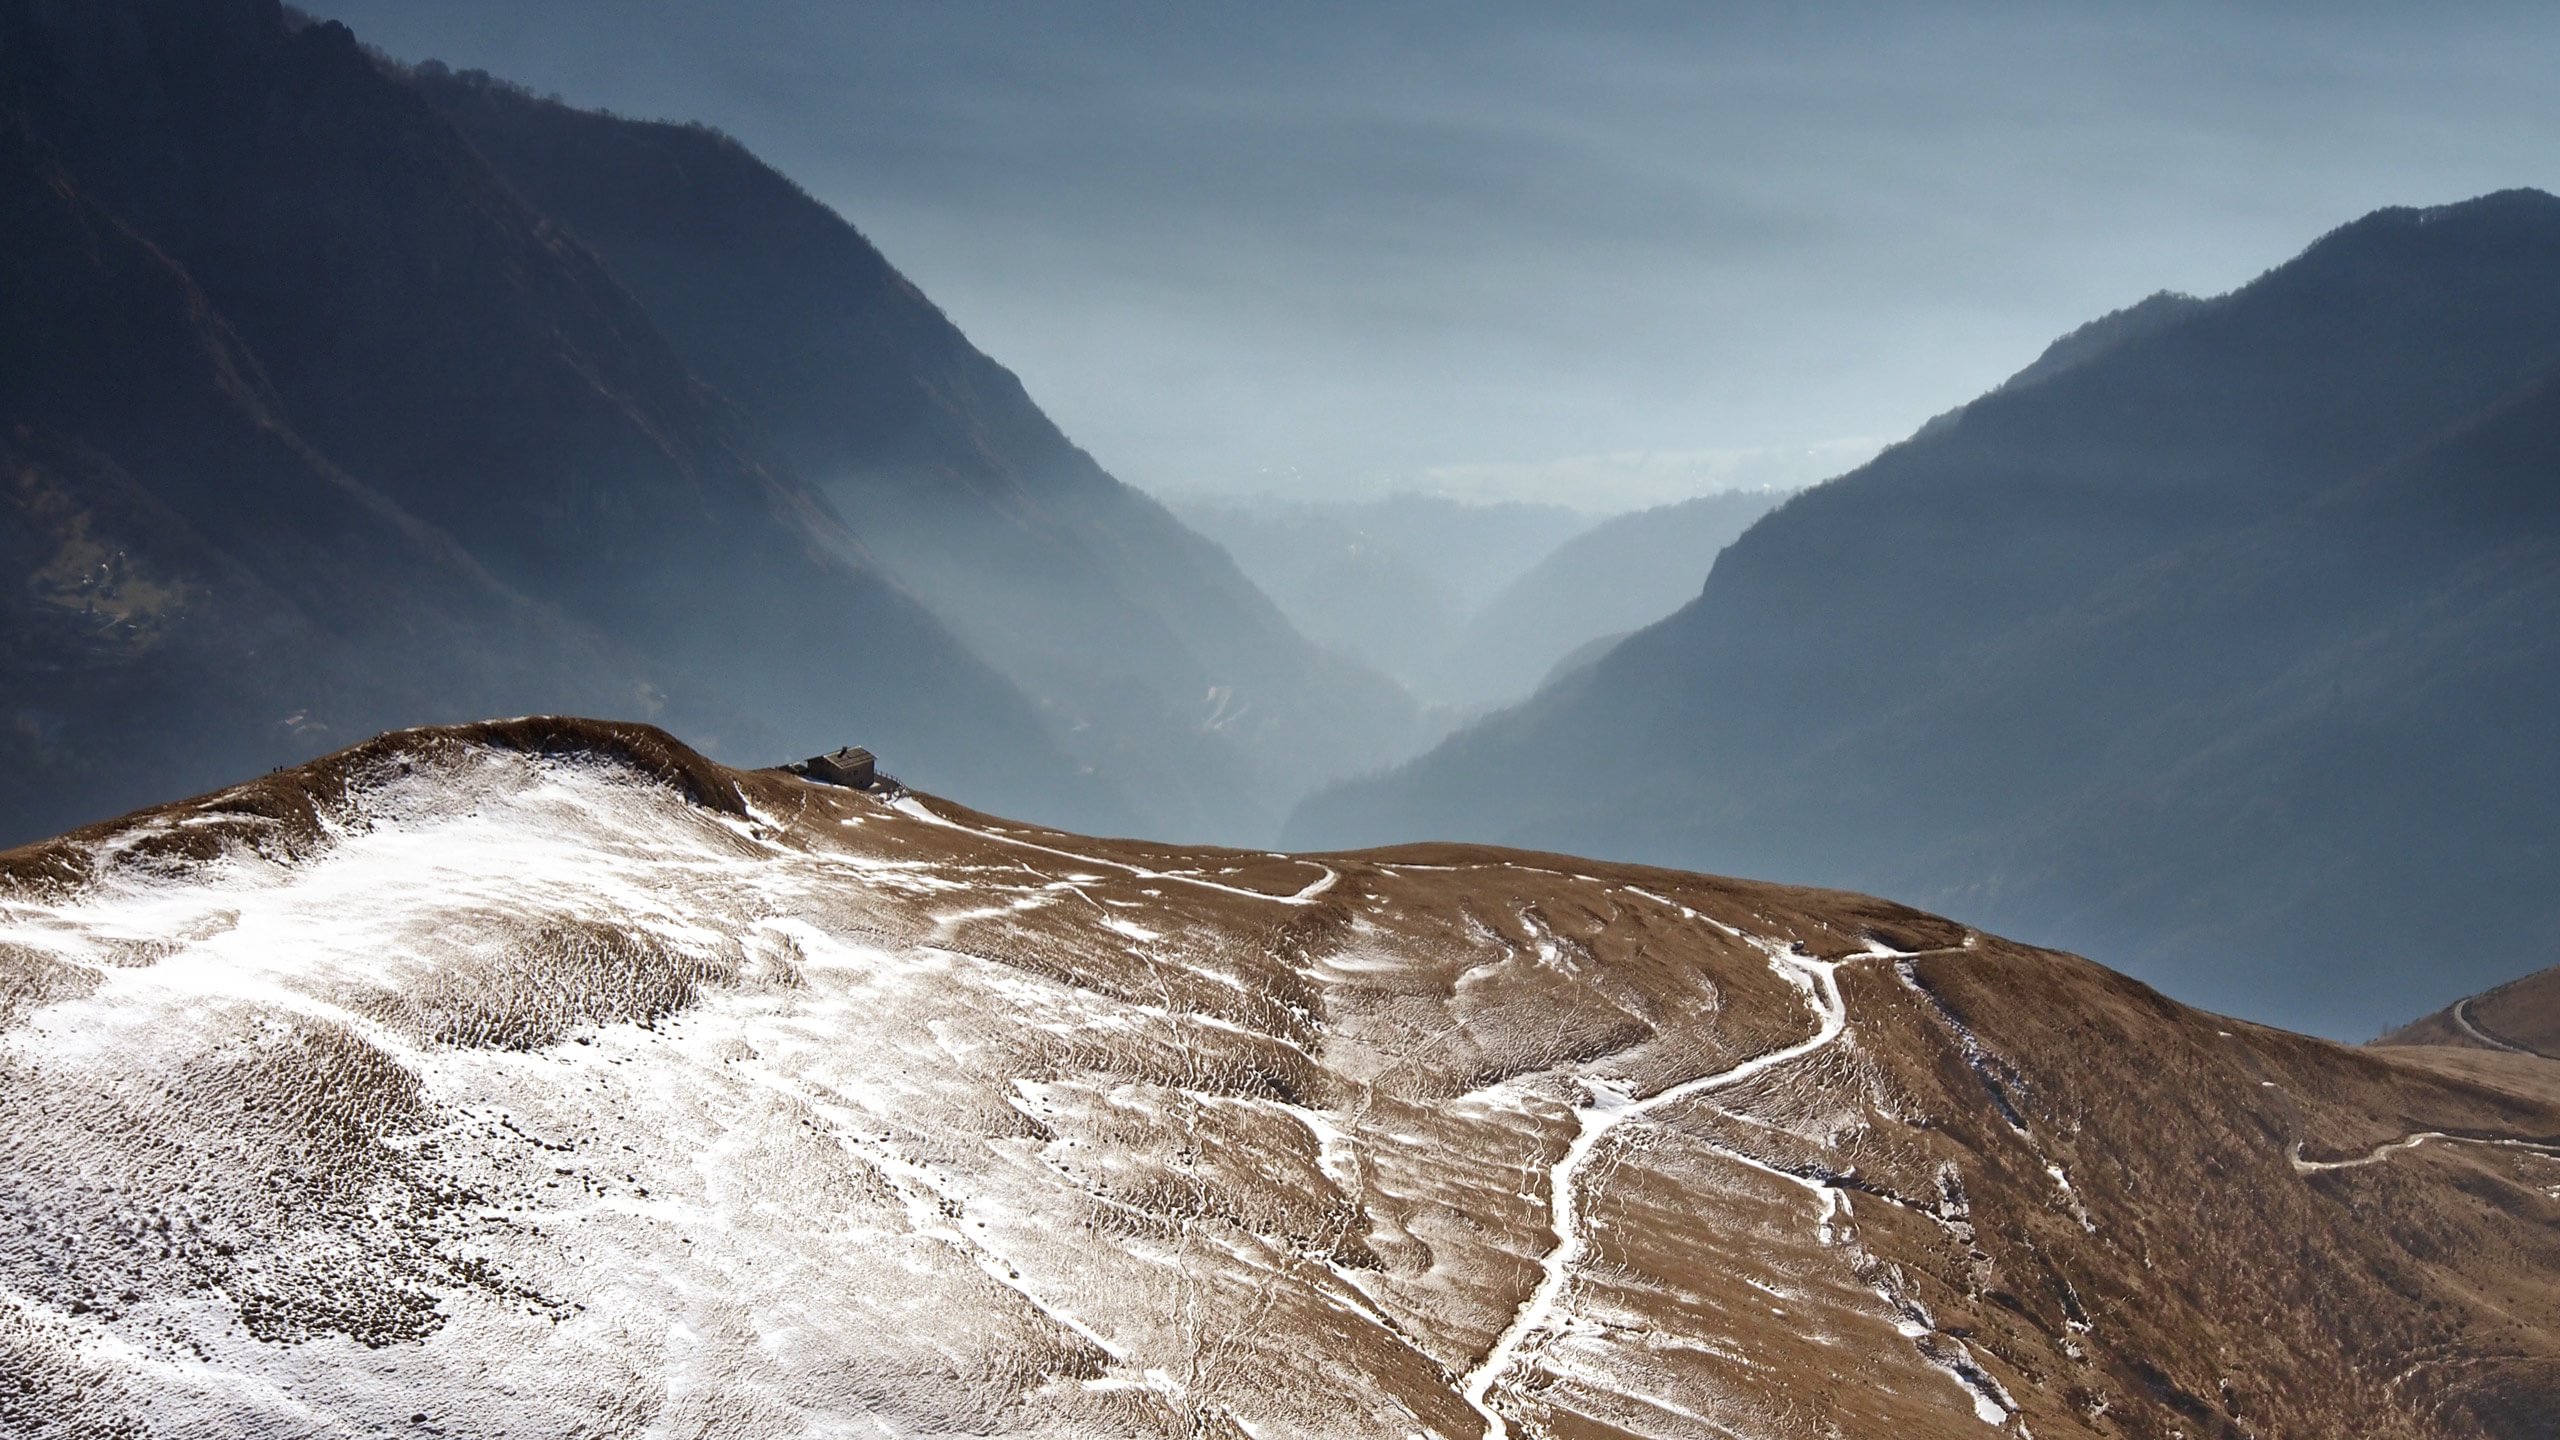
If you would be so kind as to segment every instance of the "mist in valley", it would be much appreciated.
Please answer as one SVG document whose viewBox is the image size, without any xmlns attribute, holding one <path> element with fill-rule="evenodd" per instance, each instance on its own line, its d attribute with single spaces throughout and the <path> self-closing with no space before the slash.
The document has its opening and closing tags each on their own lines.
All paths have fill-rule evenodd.
<svg viewBox="0 0 2560 1440">
<path fill-rule="evenodd" d="M 1323 4 L 1277 7 L 554 0 L 0 0 L 0 1436 L 1077 1434 L 1191 1440 L 2259 1436 L 2530 1440 L 2560 1405 L 2560 105 L 2549 7 Z"/>
</svg>

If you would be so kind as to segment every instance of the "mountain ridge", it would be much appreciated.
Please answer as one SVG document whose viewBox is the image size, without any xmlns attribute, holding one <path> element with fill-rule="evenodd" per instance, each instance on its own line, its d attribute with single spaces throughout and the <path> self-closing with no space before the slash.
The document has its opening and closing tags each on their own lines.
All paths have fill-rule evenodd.
<svg viewBox="0 0 2560 1440">
<path fill-rule="evenodd" d="M 420 65 L 403 76 L 524 194 L 592 247 L 665 326 L 688 365 L 750 412 L 797 469 L 855 519 L 875 561 L 914 590 L 970 644 L 1054 712 L 1064 741 L 1088 763 L 1153 782 L 1122 785 L 1156 833 L 1250 835 L 1274 828 L 1312 769 L 1360 769 L 1405 754 L 1419 739 L 1408 701 L 1386 680 L 1316 651 L 1217 548 L 1109 473 L 1055 427 L 1012 373 L 979 350 L 851 224 L 731 139 L 706 129 L 580 111 L 500 83 Z"/>
<path fill-rule="evenodd" d="M 21 255 L 0 417 L 19 454 L 8 553 L 18 591 L 0 660 L 28 678 L 0 739 L 0 835 L 35 834 L 223 772 L 283 762 L 318 736 L 505 711 L 576 710 L 668 719 L 732 760 L 807 753 L 859 732 L 900 751 L 919 780 L 967 775 L 1001 804 L 1096 830 L 1256 836 L 1316 777 L 1381 762 L 1418 744 L 1410 704 L 1390 683 L 1310 646 L 1214 547 L 1102 471 L 850 227 L 727 139 L 568 109 L 398 66 L 345 29 L 263 0 L 34 0 L 0 14 L 0 122 L 24 138 L 19 193 L 39 212 L 50 176 L 184 283 L 96 301 L 75 333 L 41 341 L 49 292 L 95 294 L 96 271 L 78 243 Z M 581 207 L 654 202 L 737 253 L 689 257 L 712 284 L 755 279 L 776 245 L 817 265 L 726 333 L 594 213 L 581 214 L 614 253 L 544 207 L 539 175 L 497 169 L 498 132 L 465 133 L 435 100 L 531 108 L 533 137 L 637 155 L 639 169 L 591 166 Z M 98 566 L 182 577 L 197 609 L 162 607 L 170 642 L 109 647 L 76 624 Z M 147 415 L 141 358 L 184 353 L 194 325 L 213 341 L 204 384 L 241 401 Z M 745 193 L 751 235 L 641 171 L 673 152 L 716 194 Z M 255 461 L 227 436 L 244 425 L 285 450 Z M 64 388 L 79 346 L 95 347 L 86 396 Z"/>
<path fill-rule="evenodd" d="M 694 380 L 592 257 L 517 199 L 448 124 L 380 73 L 343 25 L 288 25 L 280 6 L 260 0 L 111 0 L 96 6 L 17 6 L 4 17 L 11 107 L 86 195 L 179 266 L 250 353 L 301 437 L 366 488 L 456 542 L 496 579 L 644 664 L 628 706 L 645 714 L 660 689 L 704 692 L 691 713 L 727 746 L 811 749 L 846 721 L 901 735 L 907 721 L 878 707 L 881 690 L 811 656 L 844 655 L 848 629 L 879 642 L 864 661 L 879 679 L 952 698 L 957 719 L 908 738 L 924 770 L 964 755 L 1001 790 L 1056 803 L 1090 789 L 1047 742 L 1029 705 L 959 647 L 917 603 L 848 553 L 835 513 L 744 434 L 734 411 Z M 325 568 L 327 535 L 295 529 L 285 515 L 266 538 Z M 353 574 L 345 603 L 397 615 L 404 601 Z M 595 695 L 536 684 L 514 690 L 515 709 Z M 174 460 L 135 478 L 152 487 L 190 482 Z M 717 697 L 761 680 L 754 715 Z"/>
<path fill-rule="evenodd" d="M 2560 347 L 2560 200 L 2512 191 L 2464 206 L 2381 212 L 2340 229 L 2254 283 L 2027 387 L 1990 393 L 1860 470 L 1785 503 L 1722 553 L 1699 599 L 1521 707 L 1456 737 L 1377 787 L 1338 788 L 1302 807 L 1290 843 L 1455 833 L 1894 890 L 2080 950 L 2105 950 L 2185 996 L 2354 1035 L 2477 973 L 2487 961 L 2444 957 L 2434 979 L 2399 964 L 2460 913 L 2518 944 L 2541 923 L 2530 894 L 2550 851 L 2498 795 L 2531 792 L 2541 723 L 2517 709 L 2550 672 L 2521 617 L 2550 602 L 2534 406 Z M 2410 791 L 2411 758 L 2484 821 L 2481 841 L 2419 856 L 2410 841 L 2446 823 Z M 2433 628 L 2498 672 L 2464 682 L 2390 635 Z M 2507 532 L 2440 512 L 2458 495 L 2518 520 Z M 2353 685 L 2274 684 L 2317 653 Z M 2476 870 L 2433 910 L 2393 866 L 2435 882 Z M 2506 426 L 2507 450 L 2461 448 L 2480 425 Z M 2291 593 L 2250 581 L 2272 567 L 2312 587 Z M 2264 791 L 2269 769 L 2292 777 L 2252 808 L 2220 800 Z M 2327 794 L 2337 821 L 2287 826 Z M 1472 798 L 1502 773 L 1501 807 Z M 2317 1000 L 2289 977 L 2323 975 Z M 2466 487 L 2443 477 L 2487 465 Z"/>
</svg>

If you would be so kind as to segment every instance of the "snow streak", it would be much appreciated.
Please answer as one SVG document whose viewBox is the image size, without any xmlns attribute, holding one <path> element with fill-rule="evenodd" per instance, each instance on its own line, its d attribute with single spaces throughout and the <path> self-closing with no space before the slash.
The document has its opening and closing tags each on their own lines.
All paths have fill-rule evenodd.
<svg viewBox="0 0 2560 1440">
<path fill-rule="evenodd" d="M 1550 1168 L 1549 1182 L 1555 1244 L 1544 1257 L 1540 1282 L 1462 1385 L 1462 1396 L 1485 1420 L 1484 1440 L 1502 1440 L 1510 1434 L 1507 1422 L 1490 1402 L 1491 1391 L 1513 1364 L 1522 1348 L 1544 1333 L 1589 1243 L 1581 1221 L 1580 1176 L 1605 1137 L 1619 1126 L 1695 1096 L 1737 1085 L 1766 1071 L 1822 1049 L 1842 1035 L 1848 1017 L 1833 974 L 1838 964 L 1800 956 L 1771 942 L 1755 941 L 1767 952 L 1772 968 L 1811 995 L 1819 1020 L 1815 1034 L 1795 1044 L 1761 1054 L 1725 1070 L 1693 1078 L 1640 1100 L 1599 1079 L 1582 1078 L 1589 1099 L 1575 1110 L 1579 1128 L 1564 1156 Z"/>
</svg>

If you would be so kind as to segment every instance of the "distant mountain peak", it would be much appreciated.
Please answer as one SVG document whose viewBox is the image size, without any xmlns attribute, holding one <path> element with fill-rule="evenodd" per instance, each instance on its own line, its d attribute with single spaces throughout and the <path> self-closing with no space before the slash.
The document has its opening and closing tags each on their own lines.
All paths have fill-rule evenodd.
<svg viewBox="0 0 2560 1440">
<path fill-rule="evenodd" d="M 2519 187 L 2434 206 L 2393 206 L 2380 208 L 2327 232 L 2291 260 L 2269 270 L 2260 283 L 2289 276 L 2325 280 L 2346 273 L 2392 274 L 2415 267 L 2452 269 L 2497 262 L 2520 248 L 2560 247 L 2560 197 L 2535 188 Z"/>
</svg>

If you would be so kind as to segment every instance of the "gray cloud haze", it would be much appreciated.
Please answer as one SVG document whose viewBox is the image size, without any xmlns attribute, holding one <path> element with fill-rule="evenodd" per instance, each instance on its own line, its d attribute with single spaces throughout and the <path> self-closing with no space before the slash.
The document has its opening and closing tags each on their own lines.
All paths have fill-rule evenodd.
<svg viewBox="0 0 2560 1440">
<path fill-rule="evenodd" d="M 1897 435 L 1990 386 L 2076 324 L 2163 287 L 2210 293 L 2239 284 L 2335 225 L 2383 204 L 2433 204 L 2518 184 L 2560 189 L 2560 10 L 2551 7 L 1910 5 L 1191 5 L 615 0 L 305 0 L 403 59 L 439 58 L 629 114 L 705 120 L 735 134 L 858 224 L 1110 468 L 1159 489 L 1298 487 L 1335 496 L 1455 474 L 1591 505 L 1618 505 L 1640 490 L 1714 483 L 1681 456 L 1798 452 Z"/>
</svg>

